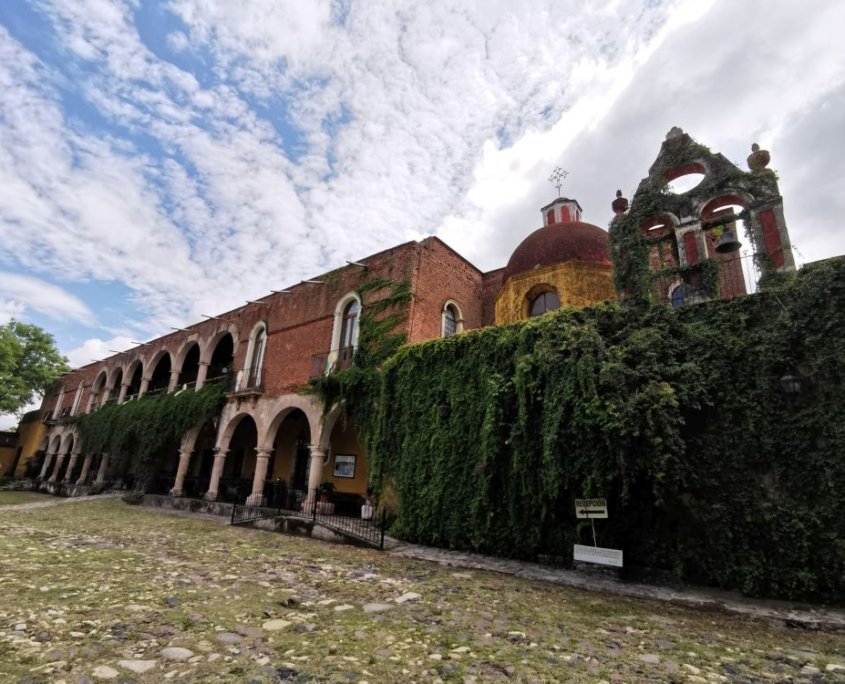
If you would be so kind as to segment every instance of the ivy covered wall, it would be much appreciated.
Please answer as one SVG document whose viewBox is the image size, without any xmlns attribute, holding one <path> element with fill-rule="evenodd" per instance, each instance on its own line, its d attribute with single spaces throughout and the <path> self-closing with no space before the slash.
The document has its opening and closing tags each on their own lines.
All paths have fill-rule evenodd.
<svg viewBox="0 0 845 684">
<path fill-rule="evenodd" d="M 845 258 L 808 266 L 780 288 L 728 302 L 715 301 L 678 310 L 662 306 L 636 309 L 607 304 L 581 310 L 566 310 L 522 324 L 491 328 L 401 349 L 384 365 L 371 459 L 374 487 L 385 498 L 399 498 L 394 533 L 412 541 L 528 559 L 544 554 L 570 559 L 572 543 L 591 543 L 589 527 L 575 519 L 574 498 L 607 497 L 611 519 L 598 523 L 599 545 L 624 549 L 627 567 L 667 570 L 684 580 L 739 589 L 751 595 L 845 597 Z M 804 381 L 799 395 L 781 392 L 779 377 L 796 371 Z"/>
</svg>

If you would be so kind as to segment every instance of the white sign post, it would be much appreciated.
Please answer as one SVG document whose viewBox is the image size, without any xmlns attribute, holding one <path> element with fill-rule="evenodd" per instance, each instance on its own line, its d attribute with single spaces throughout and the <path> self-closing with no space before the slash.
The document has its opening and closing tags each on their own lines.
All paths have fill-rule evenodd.
<svg viewBox="0 0 845 684">
<path fill-rule="evenodd" d="M 576 518 L 581 519 L 589 519 L 591 524 L 594 546 L 574 545 L 573 560 L 619 567 L 623 567 L 623 554 L 622 550 L 601 548 L 597 546 L 594 519 L 608 519 L 608 512 L 606 499 L 575 499 Z"/>
</svg>

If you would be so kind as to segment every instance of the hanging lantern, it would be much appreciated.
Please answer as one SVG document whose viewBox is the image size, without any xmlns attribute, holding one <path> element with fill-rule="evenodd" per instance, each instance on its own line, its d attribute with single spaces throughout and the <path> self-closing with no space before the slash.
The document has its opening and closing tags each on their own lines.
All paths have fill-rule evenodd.
<svg viewBox="0 0 845 684">
<path fill-rule="evenodd" d="M 741 247 L 741 243 L 737 239 L 732 228 L 725 228 L 718 242 L 715 247 L 715 250 L 719 253 L 730 253 L 738 251 Z"/>
</svg>

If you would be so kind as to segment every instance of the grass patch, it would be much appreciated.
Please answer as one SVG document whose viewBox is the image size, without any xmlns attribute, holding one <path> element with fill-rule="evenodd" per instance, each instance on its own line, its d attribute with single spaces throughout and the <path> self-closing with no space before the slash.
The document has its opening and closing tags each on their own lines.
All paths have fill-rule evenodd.
<svg viewBox="0 0 845 684">
<path fill-rule="evenodd" d="M 56 500 L 53 496 L 36 492 L 22 491 L 12 491 L 0 491 L 0 506 L 6 506 L 42 502 L 50 500 Z"/>
</svg>

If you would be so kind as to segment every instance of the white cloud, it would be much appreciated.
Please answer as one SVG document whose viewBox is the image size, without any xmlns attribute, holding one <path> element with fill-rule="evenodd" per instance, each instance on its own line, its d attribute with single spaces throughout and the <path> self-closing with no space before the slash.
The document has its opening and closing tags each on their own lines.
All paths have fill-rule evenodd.
<svg viewBox="0 0 845 684">
<path fill-rule="evenodd" d="M 504 265 L 512 248 L 540 222 L 538 210 L 553 194 L 545 179 L 558 163 L 571 172 L 564 191 L 579 197 L 588 220 L 605 226 L 616 187 L 631 192 L 656 155 L 666 130 L 676 124 L 732 159 L 743 160 L 753 140 L 771 147 L 795 241 L 814 259 L 845 249 L 831 229 L 845 199 L 823 178 L 836 176 L 843 107 L 824 107 L 842 89 L 845 49 L 835 32 L 845 21 L 845 4 L 819 1 L 810 12 L 796 4 L 720 0 L 618 3 L 482 0 L 422 3 L 403 0 L 369 3 L 170 0 L 183 25 L 166 29 L 166 44 L 183 58 L 200 56 L 214 78 L 186 72 L 146 48 L 134 23 L 136 2 L 65 1 L 42 5 L 66 51 L 85 64 L 85 79 L 68 85 L 56 64 L 42 62 L 0 27 L 0 233 L 6 259 L 49 279 L 97 279 L 125 284 L 135 309 L 121 325 L 151 335 L 212 313 L 410 238 L 437 233 L 484 269 Z M 68 86 L 110 124 L 100 130 L 70 116 L 59 91 Z M 304 136 L 299 157 L 286 150 L 291 124 Z M 21 314 L 23 303 L 0 301 L 0 317 Z M 96 359 L 102 350 L 95 339 L 78 355 Z M 830 131 L 824 142 L 811 137 L 815 127 Z"/>
<path fill-rule="evenodd" d="M 91 338 L 84 341 L 83 344 L 64 353 L 72 367 L 79 367 L 113 356 L 115 351 L 119 352 L 138 346 L 133 344 L 130 338 L 125 336 L 118 336 L 105 340 L 97 338 Z"/>
<path fill-rule="evenodd" d="M 20 317 L 28 308 L 58 320 L 66 320 L 89 324 L 94 324 L 94 316 L 87 306 L 79 299 L 61 288 L 36 278 L 14 273 L 0 272 L 0 321 L 6 322 L 13 317 Z"/>
</svg>

